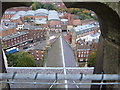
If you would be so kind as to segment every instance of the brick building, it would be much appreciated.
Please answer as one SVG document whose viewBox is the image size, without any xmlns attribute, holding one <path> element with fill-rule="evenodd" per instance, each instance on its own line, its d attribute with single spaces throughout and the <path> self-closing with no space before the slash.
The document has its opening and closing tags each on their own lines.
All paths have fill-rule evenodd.
<svg viewBox="0 0 120 90">
<path fill-rule="evenodd" d="M 50 31 L 53 32 L 61 32 L 61 22 L 59 21 L 48 21 L 48 26 Z"/>
<path fill-rule="evenodd" d="M 82 25 L 72 28 L 76 31 L 77 37 L 78 38 L 88 35 L 95 34 L 97 31 L 98 33 L 99 27 L 97 25 L 91 24 L 86 24 L 88 25 L 84 25 L 80 26 Z"/>
<path fill-rule="evenodd" d="M 36 26 L 24 25 L 23 30 L 18 30 L 21 31 L 28 31 L 29 32 L 28 37 L 28 39 L 32 41 L 33 42 L 41 41 L 46 39 L 46 34 L 47 28 L 39 26 Z"/>
<path fill-rule="evenodd" d="M 3 19 L 9 19 L 13 16 L 18 12 L 21 11 L 25 11 L 32 10 L 32 8 L 30 7 L 14 7 L 7 9 L 3 15 Z"/>
<path fill-rule="evenodd" d="M 88 56 L 90 52 L 91 51 L 90 46 L 86 45 L 83 45 L 77 44 L 77 56 L 78 62 L 87 62 L 88 60 Z"/>
<path fill-rule="evenodd" d="M 5 11 L 5 13 L 3 15 L 2 19 L 9 19 L 14 15 L 16 14 L 16 11 Z"/>
<path fill-rule="evenodd" d="M 29 36 L 28 36 L 30 40 L 32 40 L 34 42 L 45 40 L 46 40 L 46 30 L 29 30 Z"/>
<path fill-rule="evenodd" d="M 21 47 L 25 46 L 26 44 L 27 46 L 28 36 L 28 32 L 24 31 L 20 32 L 16 32 L 16 33 L 5 36 L 2 38 L 2 42 L 5 43 L 3 44 L 7 46 L 7 48 L 10 48 L 14 46 Z"/>
<path fill-rule="evenodd" d="M 21 6 L 23 7 L 13 7 L 6 10 L 7 11 L 17 11 L 15 12 L 21 11 L 25 11 L 32 10 L 32 7 L 25 7 Z"/>
<path fill-rule="evenodd" d="M 6 27 L 8 26 L 1 26 L 0 35 L 2 37 L 9 35 L 9 34 L 16 33 L 16 27 L 14 26 Z"/>
<path fill-rule="evenodd" d="M 68 33 L 69 34 L 64 35 L 65 40 L 70 44 L 72 43 L 72 35 Z"/>
<path fill-rule="evenodd" d="M 80 19 L 76 19 L 74 20 L 73 21 L 73 26 L 83 25 L 82 24 Z"/>
<path fill-rule="evenodd" d="M 32 55 L 33 55 L 35 60 L 39 60 L 38 61 L 42 59 L 43 55 L 43 51 L 39 49 L 36 49 L 32 50 L 27 51 Z"/>
</svg>

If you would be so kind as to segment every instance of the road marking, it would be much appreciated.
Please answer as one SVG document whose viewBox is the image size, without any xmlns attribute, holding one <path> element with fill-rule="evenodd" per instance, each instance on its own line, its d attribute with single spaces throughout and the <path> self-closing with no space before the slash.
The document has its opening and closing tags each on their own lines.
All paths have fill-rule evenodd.
<svg viewBox="0 0 120 90">
<path fill-rule="evenodd" d="M 66 71 L 65 62 L 64 52 L 63 47 L 62 36 L 60 36 L 60 38 L 61 50 L 62 57 L 63 65 L 64 74 L 66 75 Z M 67 80 L 65 80 L 66 86 L 65 84 L 65 88 L 68 88 L 67 82 L 68 84 Z"/>
</svg>

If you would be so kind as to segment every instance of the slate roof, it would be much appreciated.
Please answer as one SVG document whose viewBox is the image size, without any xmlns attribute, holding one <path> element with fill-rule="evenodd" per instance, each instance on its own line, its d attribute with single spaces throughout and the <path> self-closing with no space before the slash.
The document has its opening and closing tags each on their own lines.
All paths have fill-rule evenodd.
<svg viewBox="0 0 120 90">
<path fill-rule="evenodd" d="M 51 48 L 48 49 L 48 53 L 46 63 L 46 67 L 63 67 L 63 63 L 61 51 L 61 44 L 60 37 L 52 44 Z M 69 45 L 62 36 L 63 50 L 64 54 L 65 66 L 66 67 L 76 67 L 76 62 L 73 51 L 71 47 Z"/>
</svg>

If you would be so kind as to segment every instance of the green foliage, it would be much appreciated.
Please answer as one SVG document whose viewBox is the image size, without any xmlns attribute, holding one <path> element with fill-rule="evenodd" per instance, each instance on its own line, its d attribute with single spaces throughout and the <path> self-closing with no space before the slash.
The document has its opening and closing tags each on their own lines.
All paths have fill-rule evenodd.
<svg viewBox="0 0 120 90">
<path fill-rule="evenodd" d="M 66 10 L 68 13 L 75 14 L 79 16 L 81 20 L 89 19 L 93 18 L 93 19 L 97 20 L 96 16 L 92 17 L 94 16 L 91 16 L 90 12 L 84 12 L 88 10 L 83 8 L 82 9 L 76 8 L 71 8 Z M 61 9 L 61 11 L 62 11 L 62 10 Z M 63 9 L 63 11 L 64 11 L 64 10 Z"/>
<path fill-rule="evenodd" d="M 2 42 L 2 48 L 5 49 L 7 48 L 7 45 Z"/>
<path fill-rule="evenodd" d="M 42 8 L 48 9 L 49 10 L 53 10 L 54 9 L 55 11 L 56 7 L 49 3 L 47 3 L 43 4 L 39 2 L 36 2 L 32 4 L 32 9 L 35 10 Z"/>
<path fill-rule="evenodd" d="M 23 19 L 26 20 L 29 22 L 30 22 L 30 18 L 26 17 Z"/>
<path fill-rule="evenodd" d="M 9 66 L 18 67 L 34 67 L 35 66 L 35 62 L 34 57 L 26 52 L 19 52 L 15 54 L 9 54 L 7 55 L 8 61 Z"/>
<path fill-rule="evenodd" d="M 98 20 L 97 16 L 91 16 L 94 20 Z"/>
<path fill-rule="evenodd" d="M 77 15 L 79 15 L 81 20 L 82 20 L 93 18 L 89 15 L 91 14 L 81 12 L 78 12 Z"/>
<path fill-rule="evenodd" d="M 94 67 L 95 65 L 96 53 L 97 52 L 93 52 L 89 54 L 88 61 L 88 66 L 90 67 Z"/>
<path fill-rule="evenodd" d="M 47 10 L 55 9 L 53 5 L 49 3 L 46 3 L 44 6 L 44 8 L 49 9 Z"/>
<path fill-rule="evenodd" d="M 42 3 L 38 2 L 34 2 L 32 5 L 32 10 L 35 10 L 40 8 L 44 8 L 44 5 Z"/>
<path fill-rule="evenodd" d="M 10 54 L 7 55 L 8 65 L 8 66 L 13 67 L 15 67 L 17 64 L 17 56 L 15 56 L 15 55 L 10 53 Z"/>
</svg>

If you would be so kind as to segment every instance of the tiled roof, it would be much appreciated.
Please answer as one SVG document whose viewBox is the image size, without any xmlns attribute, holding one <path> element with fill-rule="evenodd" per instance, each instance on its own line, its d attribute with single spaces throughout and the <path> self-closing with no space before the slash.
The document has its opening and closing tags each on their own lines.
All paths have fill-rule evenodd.
<svg viewBox="0 0 120 90">
<path fill-rule="evenodd" d="M 59 21 L 49 21 L 49 25 L 60 25 L 61 22 Z"/>
<path fill-rule="evenodd" d="M 73 25 L 81 25 L 81 23 L 80 19 L 75 19 L 77 20 L 73 20 Z"/>
<path fill-rule="evenodd" d="M 19 36 L 29 33 L 27 31 L 23 31 L 21 32 L 17 32 L 6 36 L 2 38 L 4 40 L 8 40 Z"/>
</svg>

